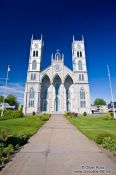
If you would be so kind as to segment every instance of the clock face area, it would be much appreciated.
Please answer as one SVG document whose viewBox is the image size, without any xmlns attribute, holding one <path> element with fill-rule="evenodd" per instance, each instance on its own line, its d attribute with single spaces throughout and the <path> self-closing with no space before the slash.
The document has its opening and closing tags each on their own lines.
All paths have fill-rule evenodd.
<svg viewBox="0 0 116 175">
<path fill-rule="evenodd" d="M 54 68 L 55 72 L 60 72 L 62 69 L 63 68 L 59 65 L 55 65 Z"/>
<path fill-rule="evenodd" d="M 35 49 L 40 49 L 41 48 L 41 44 L 37 43 L 35 43 L 34 46 Z"/>
<path fill-rule="evenodd" d="M 81 45 L 79 43 L 77 47 L 79 48 L 77 49 L 81 49 Z"/>
</svg>

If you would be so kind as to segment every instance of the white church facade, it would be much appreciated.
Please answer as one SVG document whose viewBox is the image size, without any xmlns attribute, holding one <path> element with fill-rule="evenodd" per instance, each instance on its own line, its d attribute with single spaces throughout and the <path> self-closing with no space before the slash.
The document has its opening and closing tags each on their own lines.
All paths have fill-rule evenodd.
<svg viewBox="0 0 116 175">
<path fill-rule="evenodd" d="M 86 65 L 86 59 L 85 52 L 84 39 L 78 41 L 73 38 L 72 45 L 72 62 L 73 70 L 69 69 L 68 67 L 64 65 L 64 55 L 62 54 L 57 50 L 57 52 L 51 56 L 51 65 L 42 71 L 41 69 L 42 51 L 43 47 L 43 43 L 42 36 L 40 40 L 34 40 L 32 36 L 31 43 L 29 61 L 28 69 L 27 74 L 27 79 L 25 87 L 24 102 L 23 112 L 26 114 L 30 114 L 33 112 L 37 113 L 44 112 L 54 113 L 55 112 L 61 112 L 63 113 L 67 111 L 74 112 L 82 114 L 84 112 L 91 113 L 91 108 L 90 91 L 88 79 L 88 75 Z"/>
</svg>

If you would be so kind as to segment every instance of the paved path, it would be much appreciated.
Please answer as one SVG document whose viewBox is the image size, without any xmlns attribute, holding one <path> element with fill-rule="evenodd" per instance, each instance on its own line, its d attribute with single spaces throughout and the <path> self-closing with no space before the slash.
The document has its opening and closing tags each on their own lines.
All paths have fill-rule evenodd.
<svg viewBox="0 0 116 175">
<path fill-rule="evenodd" d="M 63 115 L 53 115 L 49 121 L 40 129 L 38 133 L 33 136 L 29 141 L 30 143 L 25 145 L 21 150 L 13 159 L 13 161 L 9 162 L 0 174 L 1 175 L 86 175 L 116 175 L 116 164 L 112 161 L 97 147 L 95 143 L 89 140 L 83 135 L 71 124 L 67 121 Z M 97 171 L 98 169 L 96 166 L 98 166 L 100 170 L 104 171 L 108 171 L 104 173 L 92 173 L 93 170 Z M 84 173 L 85 170 L 89 170 L 91 173 Z"/>
</svg>

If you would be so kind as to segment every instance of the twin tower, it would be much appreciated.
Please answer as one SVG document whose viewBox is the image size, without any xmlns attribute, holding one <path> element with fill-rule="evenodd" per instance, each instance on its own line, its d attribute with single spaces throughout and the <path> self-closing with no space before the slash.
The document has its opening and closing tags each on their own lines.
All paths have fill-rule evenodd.
<svg viewBox="0 0 116 175">
<path fill-rule="evenodd" d="M 86 64 L 85 50 L 84 43 L 84 39 L 78 41 L 73 38 L 72 45 L 72 60 L 73 70 L 69 69 L 68 67 L 64 65 L 64 60 L 65 58 L 63 54 L 62 54 L 57 50 L 55 54 L 52 54 L 51 61 L 51 65 L 46 68 L 47 69 L 42 70 L 41 67 L 42 56 L 43 48 L 43 41 L 42 36 L 40 40 L 35 40 L 32 36 L 31 42 L 29 60 L 28 70 L 27 75 L 27 79 L 25 87 L 24 102 L 23 112 L 26 114 L 31 114 L 32 112 L 39 113 L 43 112 L 56 113 L 63 113 L 67 111 L 74 112 L 82 114 L 84 112 L 91 113 L 91 105 L 90 94 Z"/>
</svg>

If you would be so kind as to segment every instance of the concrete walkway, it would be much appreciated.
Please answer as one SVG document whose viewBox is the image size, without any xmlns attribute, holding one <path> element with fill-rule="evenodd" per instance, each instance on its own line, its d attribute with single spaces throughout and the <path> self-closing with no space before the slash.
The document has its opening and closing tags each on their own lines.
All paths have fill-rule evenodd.
<svg viewBox="0 0 116 175">
<path fill-rule="evenodd" d="M 95 143 L 89 140 L 83 135 L 71 124 L 67 121 L 63 115 L 53 115 L 49 121 L 29 140 L 29 143 L 24 146 L 19 153 L 17 153 L 13 160 L 7 164 L 5 168 L 1 171 L 0 175 L 116 175 L 116 164 L 112 161 L 99 149 Z"/>
</svg>

